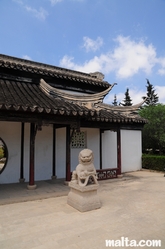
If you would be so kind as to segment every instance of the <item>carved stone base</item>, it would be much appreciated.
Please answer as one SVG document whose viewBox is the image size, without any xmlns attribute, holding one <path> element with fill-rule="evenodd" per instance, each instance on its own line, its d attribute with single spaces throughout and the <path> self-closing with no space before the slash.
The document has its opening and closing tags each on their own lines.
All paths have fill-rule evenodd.
<svg viewBox="0 0 165 249">
<path fill-rule="evenodd" d="M 52 181 L 53 180 L 57 179 L 57 176 L 51 176 Z"/>
<path fill-rule="evenodd" d="M 80 212 L 84 212 L 93 210 L 97 209 L 101 207 L 101 203 L 97 194 L 98 184 L 93 184 L 85 186 L 82 187 L 77 184 L 71 182 L 69 183 L 70 189 L 70 191 L 68 195 L 67 203 L 74 208 L 80 211 Z"/>
<path fill-rule="evenodd" d="M 19 181 L 20 183 L 24 183 L 25 182 L 25 178 L 20 178 Z"/>
<path fill-rule="evenodd" d="M 121 174 L 116 176 L 118 177 L 116 178 L 123 178 L 123 175 Z"/>
<path fill-rule="evenodd" d="M 33 190 L 37 188 L 37 185 L 27 185 L 27 189 L 29 190 Z"/>
</svg>

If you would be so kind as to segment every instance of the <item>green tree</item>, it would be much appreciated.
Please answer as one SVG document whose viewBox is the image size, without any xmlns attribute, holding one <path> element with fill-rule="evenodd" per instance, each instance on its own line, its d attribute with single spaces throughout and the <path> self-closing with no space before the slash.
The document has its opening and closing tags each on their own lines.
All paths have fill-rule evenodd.
<svg viewBox="0 0 165 249">
<path fill-rule="evenodd" d="M 146 106 L 140 110 L 140 115 L 145 118 L 148 119 L 148 123 L 144 126 L 142 133 L 142 139 L 143 151 L 146 151 L 146 149 L 152 149 L 154 154 L 157 148 L 158 149 L 160 154 L 164 153 L 165 151 L 165 105 L 161 104 L 156 104 L 158 105 L 152 105 Z"/>
<path fill-rule="evenodd" d="M 121 103 L 121 105 L 126 106 L 132 106 L 132 100 L 129 94 L 129 90 L 128 87 L 125 93 L 125 97 L 123 101 L 123 103 Z"/>
<path fill-rule="evenodd" d="M 115 106 L 117 106 L 117 98 L 115 93 L 114 97 L 114 101 L 111 103 Z"/>
<path fill-rule="evenodd" d="M 3 147 L 0 147 L 0 159 L 4 157 L 4 151 Z"/>
<path fill-rule="evenodd" d="M 149 81 L 147 78 L 147 87 L 146 85 L 147 89 L 147 95 L 148 99 L 146 100 L 145 104 L 149 106 L 151 105 L 152 106 L 157 104 L 159 100 L 159 98 L 157 94 L 156 95 L 155 90 L 153 86 Z"/>
</svg>

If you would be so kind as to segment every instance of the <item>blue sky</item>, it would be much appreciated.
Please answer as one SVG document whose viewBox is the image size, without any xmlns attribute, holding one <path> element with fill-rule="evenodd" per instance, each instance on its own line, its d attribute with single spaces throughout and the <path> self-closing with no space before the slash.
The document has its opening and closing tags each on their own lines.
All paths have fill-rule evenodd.
<svg viewBox="0 0 165 249">
<path fill-rule="evenodd" d="M 35 61 L 85 72 L 91 72 L 100 71 L 106 76 L 103 78 L 111 84 L 117 81 L 117 84 L 106 98 L 106 103 L 112 103 L 116 93 L 118 102 L 124 100 L 126 88 L 129 88 L 129 92 L 134 104 L 138 103 L 142 101 L 142 96 L 146 95 L 146 77 L 150 81 L 159 97 L 159 101 L 165 104 L 165 0 L 0 0 L 0 53 L 21 58 L 29 59 Z"/>
</svg>

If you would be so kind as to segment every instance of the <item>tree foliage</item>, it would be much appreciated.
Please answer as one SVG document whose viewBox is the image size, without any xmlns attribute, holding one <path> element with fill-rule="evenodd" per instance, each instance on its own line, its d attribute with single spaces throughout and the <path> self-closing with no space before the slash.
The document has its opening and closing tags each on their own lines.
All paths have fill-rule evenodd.
<svg viewBox="0 0 165 249">
<path fill-rule="evenodd" d="M 142 137 L 143 151 L 146 151 L 146 149 L 152 149 L 154 153 L 157 149 L 158 149 L 161 155 L 164 151 L 165 153 L 165 105 L 161 104 L 156 104 L 158 105 L 151 105 L 147 106 L 140 110 L 140 115 L 145 118 L 148 119 L 148 124 L 145 125 L 142 132 Z"/>
<path fill-rule="evenodd" d="M 111 103 L 115 106 L 117 106 L 118 102 L 117 101 L 116 93 L 114 96 L 114 101 Z"/>
<path fill-rule="evenodd" d="M 123 101 L 123 103 L 121 103 L 121 105 L 126 106 L 132 106 L 132 100 L 129 94 L 129 90 L 128 87 L 125 93 L 125 97 Z"/>
<path fill-rule="evenodd" d="M 4 157 L 4 151 L 3 147 L 0 147 L 0 159 Z"/>
<path fill-rule="evenodd" d="M 147 106 L 153 105 L 152 106 L 157 104 L 159 100 L 159 98 L 157 94 L 156 95 L 155 90 L 153 86 L 149 81 L 147 78 L 147 87 L 146 85 L 147 89 L 147 96 L 148 98 L 145 103 Z"/>
</svg>

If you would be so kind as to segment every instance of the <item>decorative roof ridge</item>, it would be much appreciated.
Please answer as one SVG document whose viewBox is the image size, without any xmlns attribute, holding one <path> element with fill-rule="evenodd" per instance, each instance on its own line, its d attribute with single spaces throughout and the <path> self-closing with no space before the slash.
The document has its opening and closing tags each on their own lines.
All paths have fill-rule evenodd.
<svg viewBox="0 0 165 249">
<path fill-rule="evenodd" d="M 102 103 L 102 106 L 107 109 L 110 109 L 114 111 L 125 112 L 129 112 L 129 111 L 131 112 L 139 110 L 139 109 L 145 102 L 147 98 L 147 96 L 143 101 L 135 105 L 129 106 L 116 106 L 104 103 Z"/>
<path fill-rule="evenodd" d="M 144 118 L 140 117 L 140 114 L 139 116 L 138 111 L 142 105 L 143 105 L 147 98 L 147 96 L 143 101 L 135 105 L 131 106 L 116 106 L 103 103 L 100 103 L 96 106 L 99 108 L 107 111 L 112 111 L 113 113 L 122 114 L 122 113 L 128 118 L 135 119 L 139 118 L 137 119 L 144 121 L 142 122 L 147 123 L 147 120 Z"/>
<path fill-rule="evenodd" d="M 73 77 L 81 79 L 85 79 L 91 81 L 96 82 L 99 84 L 106 84 L 107 86 L 110 85 L 107 81 L 103 81 L 103 78 L 105 77 L 98 77 L 103 73 L 86 73 L 69 69 L 64 68 L 51 65 L 43 63 L 33 61 L 25 59 L 23 59 L 15 57 L 2 54 L 0 54 L 0 65 L 4 63 L 9 65 L 7 67 L 12 66 L 15 64 L 20 67 L 23 67 L 23 70 L 26 66 L 27 67 L 35 69 L 38 69 L 52 73 L 58 74 L 60 75 L 64 75 L 69 77 Z"/>
<path fill-rule="evenodd" d="M 115 83 L 105 90 L 101 92 L 93 94 L 83 95 L 85 94 L 78 95 L 67 93 L 63 91 L 51 86 L 42 79 L 40 81 L 40 87 L 43 92 L 52 97 L 61 98 L 68 100 L 72 102 L 75 102 L 79 104 L 79 105 L 83 105 L 89 107 L 94 107 L 96 104 L 101 103 L 102 103 L 105 96 L 106 96 L 116 83 Z"/>
</svg>

